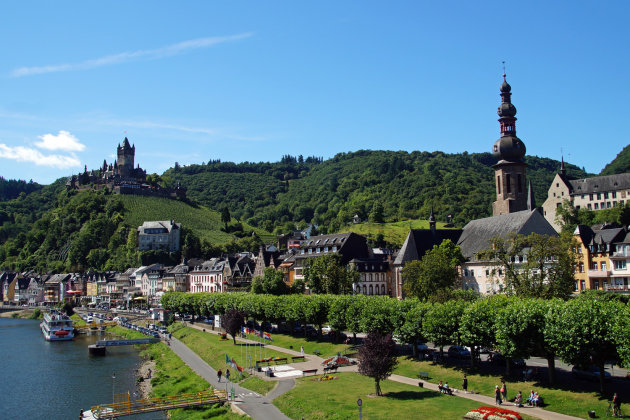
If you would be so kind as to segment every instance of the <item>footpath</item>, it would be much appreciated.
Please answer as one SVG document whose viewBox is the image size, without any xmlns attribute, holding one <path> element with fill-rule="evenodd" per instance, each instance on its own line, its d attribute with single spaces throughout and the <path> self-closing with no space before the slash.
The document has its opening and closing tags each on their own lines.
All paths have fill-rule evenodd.
<svg viewBox="0 0 630 420">
<path fill-rule="evenodd" d="M 510 403 L 504 403 L 500 407 L 545 420 L 571 420 L 580 418 L 546 410 L 538 407 L 518 407 Z M 270 377 L 260 377 L 265 380 L 277 381 L 279 385 L 265 397 L 258 396 L 255 400 L 265 400 L 265 404 L 272 407 L 271 402 L 274 398 L 287 392 L 295 385 L 294 380 Z M 315 355 L 305 354 L 306 362 L 290 363 L 293 368 L 300 370 L 318 369 L 320 373 L 323 367 L 322 363 L 325 359 Z M 404 376 L 392 374 L 388 379 L 397 382 L 417 387 L 419 382 L 423 383 L 424 388 L 439 392 L 437 384 Z M 476 401 L 485 406 L 496 406 L 494 398 L 480 394 L 466 393 L 456 389 L 453 396 Z M 257 412 L 254 405 L 248 405 L 244 398 L 243 403 L 238 403 L 240 408 L 253 418 L 267 419 L 288 418 L 277 409 L 275 410 L 283 417 L 265 417 L 262 412 Z M 216 387 L 216 372 L 182 343 L 178 342 L 177 347 L 182 346 L 190 353 L 199 359 L 212 373 L 210 380 L 202 375 L 209 382 Z M 301 356 L 301 352 L 265 343 L 265 347 L 294 356 Z M 358 366 L 339 367 L 338 372 L 358 372 Z M 211 334 L 217 334 L 217 332 L 208 330 L 204 327 L 193 324 L 187 324 L 187 326 L 201 330 Z M 245 343 L 256 344 L 257 342 L 237 337 L 237 341 Z M 248 393 L 258 395 L 246 389 L 239 387 L 245 396 Z M 172 345 L 176 340 L 172 340 L 171 347 L 175 350 Z M 221 389 L 226 384 L 222 383 Z M 253 408 L 249 411 L 245 409 Z M 187 363 L 184 358 L 180 356 Z"/>
</svg>

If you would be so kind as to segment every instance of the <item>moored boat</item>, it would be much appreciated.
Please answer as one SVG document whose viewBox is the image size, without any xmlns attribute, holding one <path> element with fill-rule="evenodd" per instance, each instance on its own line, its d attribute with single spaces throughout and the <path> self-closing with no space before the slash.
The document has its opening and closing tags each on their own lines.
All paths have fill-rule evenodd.
<svg viewBox="0 0 630 420">
<path fill-rule="evenodd" d="M 63 341 L 72 340 L 74 337 L 74 331 L 73 322 L 70 317 L 57 310 L 51 310 L 50 312 L 44 314 L 44 319 L 40 325 L 43 334 L 46 340 L 51 341 Z"/>
</svg>

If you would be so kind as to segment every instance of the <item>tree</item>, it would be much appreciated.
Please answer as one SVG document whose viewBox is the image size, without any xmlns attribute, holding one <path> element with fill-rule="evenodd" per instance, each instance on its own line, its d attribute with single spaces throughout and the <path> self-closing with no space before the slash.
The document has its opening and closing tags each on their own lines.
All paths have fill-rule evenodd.
<svg viewBox="0 0 630 420">
<path fill-rule="evenodd" d="M 413 345 L 412 346 L 413 357 L 417 357 L 417 346 L 419 342 L 425 341 L 422 328 L 425 315 L 431 305 L 412 299 L 405 299 L 399 303 L 399 309 L 401 312 L 401 323 L 396 327 L 395 332 L 402 342 Z"/>
<path fill-rule="evenodd" d="M 228 229 L 228 224 L 231 220 L 231 216 L 229 210 L 227 206 L 224 206 L 222 210 L 221 216 L 221 220 L 225 225 L 225 231 L 229 230 Z"/>
<path fill-rule="evenodd" d="M 619 318 L 623 313 L 623 305 L 616 301 L 603 299 L 594 295 L 580 295 L 579 297 L 571 300 L 562 305 L 555 305 L 550 308 L 549 321 L 545 325 L 544 334 L 551 346 L 566 363 L 577 365 L 587 365 L 592 363 L 600 369 L 600 390 L 603 394 L 605 390 L 604 373 L 605 361 L 617 359 L 617 337 Z"/>
<path fill-rule="evenodd" d="M 359 272 L 353 269 L 342 265 L 340 255 L 334 254 L 307 259 L 305 264 L 304 275 L 307 284 L 312 291 L 317 294 L 327 293 L 334 294 L 347 294 L 352 293 L 353 284 L 358 280 Z"/>
<path fill-rule="evenodd" d="M 376 395 L 382 396 L 380 381 L 388 378 L 397 364 L 396 349 L 395 344 L 391 334 L 383 334 L 379 332 L 370 332 L 364 340 L 363 346 L 359 348 L 358 356 L 359 362 L 358 370 L 360 374 L 373 378 L 375 381 L 375 387 Z"/>
<path fill-rule="evenodd" d="M 241 327 L 244 326 L 244 314 L 242 311 L 235 309 L 231 309 L 226 311 L 222 318 L 222 324 L 226 331 L 228 333 L 232 336 L 234 345 L 236 345 L 235 336 L 241 331 Z"/>
<path fill-rule="evenodd" d="M 423 334 L 437 346 L 440 348 L 441 356 L 443 353 L 443 347 L 448 344 L 459 344 L 460 338 L 460 322 L 465 308 L 468 303 L 461 301 L 448 301 L 442 304 L 434 304 L 426 313 L 423 324 Z"/>
<path fill-rule="evenodd" d="M 370 214 L 370 221 L 374 223 L 384 223 L 384 214 L 383 216 L 384 209 L 382 204 L 380 201 L 376 201 L 373 206 L 372 208 L 372 212 Z"/>
<path fill-rule="evenodd" d="M 459 264 L 463 261 L 460 248 L 449 240 L 445 240 L 438 246 L 434 246 L 432 250 L 428 251 L 420 260 L 407 263 L 402 271 L 403 287 L 407 295 L 411 297 L 416 297 L 422 300 L 427 300 L 432 295 L 443 289 L 450 289 L 455 286 L 458 275 L 456 269 Z"/>
<path fill-rule="evenodd" d="M 571 235 L 566 233 L 560 236 L 550 236 L 533 233 L 528 236 L 517 234 L 510 235 L 506 238 L 500 237 L 492 238 L 488 249 L 480 253 L 480 256 L 494 263 L 493 276 L 498 270 L 506 274 L 504 280 L 507 293 L 519 296 L 549 298 L 556 297 L 566 299 L 573 293 L 575 267 L 578 261 L 578 256 L 574 251 L 576 244 Z"/>
<path fill-rule="evenodd" d="M 507 302 L 504 296 L 497 296 L 480 299 L 471 304 L 464 310 L 459 330 L 461 341 L 470 347 L 471 365 L 476 366 L 478 359 L 479 347 L 493 348 L 496 342 L 496 338 L 495 334 L 498 316 L 505 307 Z"/>
</svg>

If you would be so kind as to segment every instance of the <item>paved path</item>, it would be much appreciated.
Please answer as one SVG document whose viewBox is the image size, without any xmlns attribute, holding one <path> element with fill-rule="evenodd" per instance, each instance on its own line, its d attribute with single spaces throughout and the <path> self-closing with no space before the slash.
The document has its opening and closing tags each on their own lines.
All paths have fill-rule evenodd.
<svg viewBox="0 0 630 420">
<path fill-rule="evenodd" d="M 547 420 L 564 420 L 579 419 L 579 418 L 562 414 L 536 407 L 519 407 L 515 406 L 511 403 L 503 403 L 501 407 L 519 412 L 534 417 Z M 295 363 L 290 364 L 298 370 L 317 369 L 323 373 L 322 368 L 322 363 L 324 359 L 315 355 L 305 354 L 307 362 Z M 454 393 L 454 396 L 476 401 L 487 406 L 495 406 L 495 401 L 493 397 L 478 394 L 464 393 L 459 391 Z M 389 378 L 390 380 L 414 386 L 418 386 L 419 380 L 399 375 L 392 374 Z M 267 348 L 286 353 L 290 355 L 300 356 L 301 352 L 269 344 L 264 344 Z M 438 385 L 423 380 L 423 387 L 438 392 Z M 341 372 L 357 372 L 357 366 L 348 366 L 337 369 Z M 292 386 L 272 396 L 279 386 L 266 397 L 271 400 L 292 388 Z M 237 341 L 253 343 L 257 343 L 257 341 L 237 338 Z M 193 324 L 188 326 L 202 330 L 204 327 L 199 327 Z M 218 334 L 218 332 L 206 330 L 207 333 Z M 278 380 L 278 378 L 262 378 L 266 380 Z M 288 382 L 285 380 L 280 380 L 278 385 Z"/>
<path fill-rule="evenodd" d="M 230 387 L 233 386 L 237 397 L 234 404 L 254 419 L 273 420 L 286 420 L 290 419 L 271 403 L 274 398 L 290 390 L 295 385 L 293 380 L 279 381 L 275 389 L 270 392 L 267 396 L 262 396 L 250 390 L 240 387 L 239 385 L 230 383 Z M 170 348 L 194 371 L 202 377 L 214 387 L 220 389 L 229 389 L 224 377 L 221 382 L 218 382 L 216 371 L 210 367 L 207 363 L 180 341 L 172 338 Z"/>
</svg>

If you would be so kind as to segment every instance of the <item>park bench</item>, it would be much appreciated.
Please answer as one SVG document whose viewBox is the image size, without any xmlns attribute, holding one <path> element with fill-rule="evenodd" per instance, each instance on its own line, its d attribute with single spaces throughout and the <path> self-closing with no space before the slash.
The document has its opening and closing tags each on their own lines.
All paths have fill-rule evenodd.
<svg viewBox="0 0 630 420">
<path fill-rule="evenodd" d="M 269 360 L 260 360 L 255 362 L 256 366 L 269 366 L 270 362 Z"/>
<path fill-rule="evenodd" d="M 331 365 L 333 366 L 325 366 L 323 369 L 324 373 L 330 372 L 332 371 L 336 372 L 337 370 L 337 366 L 335 365 Z"/>
<path fill-rule="evenodd" d="M 275 357 L 274 362 L 276 362 L 276 364 L 281 363 L 285 363 L 286 365 L 287 361 L 287 358 L 276 358 Z"/>
<path fill-rule="evenodd" d="M 297 360 L 305 361 L 305 356 L 292 356 L 292 362 L 295 362 Z"/>
<path fill-rule="evenodd" d="M 303 375 L 304 376 L 308 374 L 317 374 L 318 369 L 307 369 L 302 371 Z"/>
<path fill-rule="evenodd" d="M 426 372 L 419 372 L 417 376 L 421 379 L 428 380 L 429 378 L 429 374 Z"/>
</svg>

